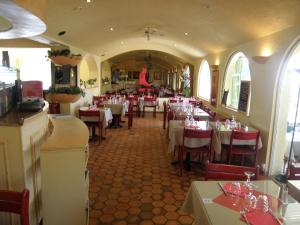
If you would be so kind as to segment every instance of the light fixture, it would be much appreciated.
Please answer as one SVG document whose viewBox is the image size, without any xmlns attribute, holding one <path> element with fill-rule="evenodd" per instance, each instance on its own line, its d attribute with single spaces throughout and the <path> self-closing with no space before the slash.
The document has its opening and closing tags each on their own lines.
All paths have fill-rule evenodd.
<svg viewBox="0 0 300 225">
<path fill-rule="evenodd" d="M 268 60 L 270 57 L 271 56 L 252 56 L 253 61 L 255 61 L 257 63 L 261 64 L 265 64 Z"/>
<path fill-rule="evenodd" d="M 190 34 L 187 32 L 185 32 L 184 35 L 187 36 Z"/>
<path fill-rule="evenodd" d="M 114 28 L 112 27 L 110 27 L 110 31 L 114 31 Z"/>
<path fill-rule="evenodd" d="M 87 3 L 91 3 L 92 0 L 87 0 Z"/>
</svg>

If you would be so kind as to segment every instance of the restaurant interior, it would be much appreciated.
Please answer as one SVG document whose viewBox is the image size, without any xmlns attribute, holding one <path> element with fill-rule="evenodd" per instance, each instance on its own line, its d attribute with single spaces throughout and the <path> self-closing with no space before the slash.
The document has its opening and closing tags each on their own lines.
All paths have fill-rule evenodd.
<svg viewBox="0 0 300 225">
<path fill-rule="evenodd" d="M 230 224 L 263 225 L 300 225 L 300 0 L 254 0 L 250 1 L 228 0 L 179 0 L 167 1 L 151 0 L 108 1 L 94 0 L 0 0 L 0 225 L 158 225 L 217 225 Z"/>
</svg>

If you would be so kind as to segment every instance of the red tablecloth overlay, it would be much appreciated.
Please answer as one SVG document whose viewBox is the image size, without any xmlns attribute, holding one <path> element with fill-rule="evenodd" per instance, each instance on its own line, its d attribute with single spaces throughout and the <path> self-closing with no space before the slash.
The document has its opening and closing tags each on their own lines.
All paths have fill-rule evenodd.
<svg viewBox="0 0 300 225">
<path fill-rule="evenodd" d="M 220 195 L 214 199 L 213 200 L 214 202 L 219 204 L 225 207 L 229 208 L 238 212 L 240 212 L 243 206 L 244 202 L 244 198 L 247 193 L 247 187 L 245 187 L 242 183 L 240 191 L 237 191 L 237 186 L 232 184 L 233 183 L 229 182 L 223 185 L 224 189 L 228 192 L 228 197 L 223 194 Z M 255 209 L 248 212 L 244 215 L 247 217 L 248 222 L 252 225 L 277 225 L 279 224 L 277 220 L 268 212 L 264 212 L 260 210 L 256 209 Z M 279 207 L 281 203 L 276 197 L 260 192 L 254 190 L 253 193 L 257 198 L 260 195 L 264 195 L 268 197 L 269 206 L 274 213 Z M 245 219 L 241 217 L 241 221 Z"/>
</svg>

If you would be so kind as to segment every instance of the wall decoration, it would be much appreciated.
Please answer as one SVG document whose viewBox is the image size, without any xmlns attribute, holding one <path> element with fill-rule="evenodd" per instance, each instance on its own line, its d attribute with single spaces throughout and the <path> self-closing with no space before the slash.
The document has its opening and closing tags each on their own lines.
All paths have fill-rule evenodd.
<svg viewBox="0 0 300 225">
<path fill-rule="evenodd" d="M 217 106 L 218 89 L 219 72 L 219 70 L 218 65 L 211 65 L 211 73 L 212 71 L 211 76 L 211 105 L 215 107 Z"/>
</svg>

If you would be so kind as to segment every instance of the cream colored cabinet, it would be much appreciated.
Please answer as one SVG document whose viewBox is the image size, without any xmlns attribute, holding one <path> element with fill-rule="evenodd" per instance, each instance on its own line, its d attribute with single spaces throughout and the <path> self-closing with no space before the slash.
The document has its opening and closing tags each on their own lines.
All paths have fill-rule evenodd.
<svg viewBox="0 0 300 225">
<path fill-rule="evenodd" d="M 50 121 L 54 129 L 41 147 L 41 158 L 42 188 L 42 212 L 44 225 L 56 225 L 60 224 L 67 225 L 84 225 L 88 224 L 88 202 L 89 174 L 87 168 L 87 163 L 89 151 L 88 144 L 89 133 L 87 128 L 83 122 L 74 116 L 57 115 L 50 117 Z"/>
<path fill-rule="evenodd" d="M 20 113 L 14 109 L 5 116 L 0 119 L 0 189 L 7 190 L 21 191 L 26 187 L 30 192 L 30 203 L 29 207 L 30 225 L 38 225 L 41 220 L 41 184 L 40 161 L 40 146 L 46 135 L 48 128 L 48 103 L 46 103 L 42 111 L 35 113 Z M 19 220 L 18 216 L 0 214 L 0 225 L 19 225 Z"/>
</svg>

